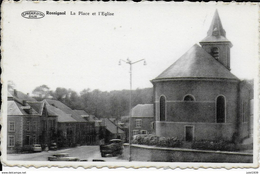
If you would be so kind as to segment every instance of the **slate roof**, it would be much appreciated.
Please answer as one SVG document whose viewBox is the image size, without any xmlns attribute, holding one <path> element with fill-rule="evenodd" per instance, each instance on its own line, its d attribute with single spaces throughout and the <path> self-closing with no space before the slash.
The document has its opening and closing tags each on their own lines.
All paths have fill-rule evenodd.
<svg viewBox="0 0 260 174">
<path fill-rule="evenodd" d="M 44 102 L 34 101 L 27 101 L 27 102 L 35 111 L 41 115 L 42 115 L 43 108 L 44 106 Z"/>
<path fill-rule="evenodd" d="M 157 80 L 166 79 L 185 79 L 194 78 L 199 79 L 197 78 L 208 79 L 229 79 L 238 80 L 238 78 L 234 75 L 224 66 L 209 54 L 202 48 L 198 45 L 196 44 L 190 48 L 187 52 L 168 68 L 152 81 L 153 83 Z"/>
<path fill-rule="evenodd" d="M 132 110 L 132 117 L 153 117 L 153 115 L 154 109 L 153 104 L 139 104 L 135 106 Z"/>
<path fill-rule="evenodd" d="M 25 115 L 25 113 L 21 110 L 19 108 L 15 101 L 8 101 L 7 110 L 8 108 L 7 113 L 7 115 Z"/>
<path fill-rule="evenodd" d="M 84 115 L 88 116 L 89 114 L 84 111 L 86 110 L 72 110 L 75 112 L 79 115 L 83 115 L 86 116 Z"/>
<path fill-rule="evenodd" d="M 13 101 L 8 101 L 7 109 L 8 109 L 7 115 L 35 115 L 39 115 L 38 111 L 37 113 L 33 108 L 31 108 L 31 113 L 29 114 L 30 113 L 26 112 L 26 110 L 28 111 L 27 107 L 28 108 L 29 108 L 32 106 L 24 106 L 20 103 L 15 100 L 11 100 Z"/>
<path fill-rule="evenodd" d="M 96 122 L 94 121 L 99 120 L 93 115 L 89 115 L 89 114 L 84 111 L 86 110 L 72 110 L 75 112 L 86 120 L 90 122 Z"/>
<path fill-rule="evenodd" d="M 114 134 L 116 134 L 117 133 L 117 129 L 118 129 L 118 133 L 120 134 L 124 133 L 124 131 L 118 126 L 110 120 L 108 118 L 104 118 L 103 120 L 106 128 L 108 131 Z"/>
<path fill-rule="evenodd" d="M 77 112 L 75 112 L 70 108 L 61 102 L 57 100 L 47 99 L 43 100 L 45 101 L 49 104 L 57 108 L 58 108 L 67 114 L 70 114 L 74 120 L 75 119 L 78 122 L 86 122 L 86 120 L 80 116 Z"/>
<path fill-rule="evenodd" d="M 72 118 L 70 114 L 67 114 L 61 110 L 55 107 L 48 104 L 47 103 L 46 107 L 48 114 L 54 116 L 56 115 L 58 120 L 58 122 L 77 122 L 76 120 Z"/>
<path fill-rule="evenodd" d="M 8 97 L 13 98 L 12 94 L 9 92 L 8 93 Z"/>
<path fill-rule="evenodd" d="M 21 92 L 16 90 L 16 92 L 17 96 L 14 95 L 14 91 L 9 91 L 9 92 L 13 97 L 17 98 L 22 101 L 22 100 L 29 101 L 37 101 L 37 100 Z"/>
<path fill-rule="evenodd" d="M 217 10 L 216 10 L 210 27 L 207 33 L 207 37 L 202 40 L 201 42 L 227 42 L 231 43 L 230 42 L 226 37 L 226 33 L 223 27 Z"/>
</svg>

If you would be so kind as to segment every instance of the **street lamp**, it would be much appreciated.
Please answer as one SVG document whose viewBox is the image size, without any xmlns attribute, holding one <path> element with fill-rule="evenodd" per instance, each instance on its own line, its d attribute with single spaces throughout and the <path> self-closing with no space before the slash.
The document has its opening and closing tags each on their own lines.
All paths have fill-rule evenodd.
<svg viewBox="0 0 260 174">
<path fill-rule="evenodd" d="M 129 99 L 130 97 L 129 110 L 130 110 L 129 113 L 130 111 L 129 116 L 129 163 L 131 160 L 131 126 L 132 110 L 132 103 L 131 105 L 132 99 L 132 65 L 142 61 L 144 61 L 144 65 L 146 65 L 146 63 L 145 59 L 143 59 L 133 62 L 128 58 L 126 61 L 121 59 L 119 61 L 119 65 L 121 65 L 121 61 L 125 62 L 125 63 L 130 65 L 130 95 Z"/>
</svg>

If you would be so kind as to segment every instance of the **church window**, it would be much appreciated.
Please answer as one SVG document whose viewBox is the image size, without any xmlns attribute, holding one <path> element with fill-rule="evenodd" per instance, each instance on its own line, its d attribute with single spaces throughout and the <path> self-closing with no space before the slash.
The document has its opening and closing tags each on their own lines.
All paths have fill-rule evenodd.
<svg viewBox="0 0 260 174">
<path fill-rule="evenodd" d="M 160 121 L 165 121 L 165 115 L 166 105 L 165 107 L 166 103 L 166 100 L 164 96 L 161 96 L 160 99 Z"/>
<path fill-rule="evenodd" d="M 184 101 L 195 101 L 195 98 L 191 95 L 187 95 L 184 97 Z"/>
<path fill-rule="evenodd" d="M 219 58 L 219 48 L 215 47 L 214 46 L 211 50 L 211 54 L 214 58 L 218 60 Z"/>
<path fill-rule="evenodd" d="M 218 96 L 217 99 L 216 113 L 217 117 L 217 123 L 224 123 L 225 121 L 225 98 L 222 96 Z"/>
</svg>

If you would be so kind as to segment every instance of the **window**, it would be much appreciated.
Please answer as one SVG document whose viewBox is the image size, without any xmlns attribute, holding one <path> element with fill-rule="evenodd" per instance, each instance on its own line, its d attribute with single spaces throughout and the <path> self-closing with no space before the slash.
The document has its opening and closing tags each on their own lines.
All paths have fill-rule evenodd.
<svg viewBox="0 0 260 174">
<path fill-rule="evenodd" d="M 9 124 L 9 130 L 10 132 L 14 132 L 15 130 L 15 122 L 14 121 L 10 121 Z"/>
<path fill-rule="evenodd" d="M 139 134 L 139 130 L 133 130 L 133 136 Z"/>
<path fill-rule="evenodd" d="M 15 137 L 13 135 L 9 135 L 11 136 L 8 136 L 8 147 L 14 147 L 15 145 Z"/>
<path fill-rule="evenodd" d="M 149 133 L 145 130 L 141 130 L 140 133 L 143 134 L 147 134 Z"/>
<path fill-rule="evenodd" d="M 26 130 L 29 131 L 30 131 L 30 121 L 27 121 L 26 124 Z"/>
<path fill-rule="evenodd" d="M 217 96 L 217 102 L 216 111 L 217 113 L 216 112 L 217 118 L 217 123 L 224 123 L 225 121 L 225 98 L 223 96 L 219 96 L 218 98 Z"/>
<path fill-rule="evenodd" d="M 165 116 L 166 114 L 165 115 L 166 108 L 165 104 L 166 106 L 166 100 L 164 96 L 161 96 L 160 99 L 160 121 L 165 121 Z"/>
<path fill-rule="evenodd" d="M 196 99 L 191 95 L 187 95 L 184 97 L 184 101 L 194 101 Z"/>
<path fill-rule="evenodd" d="M 214 46 L 211 50 L 211 54 L 214 58 L 218 60 L 219 58 L 219 48 L 215 47 Z"/>
<path fill-rule="evenodd" d="M 142 124 L 142 120 L 141 119 L 137 119 L 135 120 L 136 122 L 136 128 L 141 128 Z"/>
</svg>

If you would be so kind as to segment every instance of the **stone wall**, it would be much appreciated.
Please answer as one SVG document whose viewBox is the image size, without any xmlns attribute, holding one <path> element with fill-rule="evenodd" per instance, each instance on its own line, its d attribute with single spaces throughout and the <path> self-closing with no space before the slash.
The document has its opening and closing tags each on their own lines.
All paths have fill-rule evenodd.
<svg viewBox="0 0 260 174">
<path fill-rule="evenodd" d="M 132 161 L 136 161 L 159 162 L 211 162 L 218 163 L 216 162 L 223 163 L 253 163 L 253 154 L 248 153 L 234 152 L 222 152 L 218 151 L 200 150 L 187 149 L 171 148 L 155 147 L 151 146 L 139 145 L 132 145 L 131 148 L 131 155 Z M 123 157 L 128 160 L 129 154 L 129 146 L 128 144 L 124 144 L 124 150 Z"/>
</svg>

